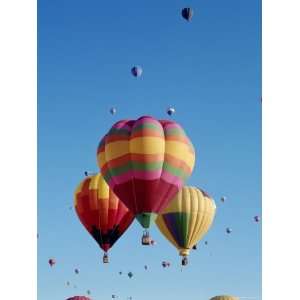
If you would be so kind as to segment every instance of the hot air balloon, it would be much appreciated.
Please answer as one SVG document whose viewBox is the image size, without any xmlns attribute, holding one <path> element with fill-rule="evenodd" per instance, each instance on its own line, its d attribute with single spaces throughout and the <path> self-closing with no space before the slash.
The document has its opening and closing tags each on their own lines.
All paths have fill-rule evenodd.
<svg viewBox="0 0 300 300">
<path fill-rule="evenodd" d="M 216 296 L 210 299 L 211 300 L 238 300 L 241 298 L 232 296 L 224 295 L 220 295 L 222 296 Z"/>
<path fill-rule="evenodd" d="M 171 116 L 172 115 L 175 113 L 175 109 L 173 107 L 169 107 L 167 110 L 167 114 Z"/>
<path fill-rule="evenodd" d="M 183 18 L 187 20 L 187 21 L 191 21 L 192 18 L 194 13 L 192 9 L 193 8 L 183 8 L 181 12 Z"/>
<path fill-rule="evenodd" d="M 110 109 L 110 113 L 113 115 L 116 114 L 117 111 L 116 108 L 115 109 L 114 107 Z"/>
<path fill-rule="evenodd" d="M 190 250 L 207 232 L 212 224 L 215 215 L 216 207 L 214 200 L 204 191 L 194 187 L 190 187 L 184 186 L 171 201 L 169 205 L 165 208 L 156 220 L 156 224 L 163 235 L 179 250 L 179 254 L 183 257 L 182 261 L 182 265 L 186 265 L 188 262 L 187 257 L 189 254 Z"/>
<path fill-rule="evenodd" d="M 70 284 L 70 282 L 68 281 L 66 283 L 68 287 Z"/>
<path fill-rule="evenodd" d="M 166 261 L 163 261 L 162 264 L 163 268 L 170 267 L 170 263 Z"/>
<path fill-rule="evenodd" d="M 148 266 L 146 264 L 144 267 L 145 270 L 148 270 Z"/>
<path fill-rule="evenodd" d="M 145 230 L 142 240 L 142 244 L 148 245 L 152 242 L 148 232 L 150 225 L 156 218 L 159 212 L 167 206 L 169 202 L 178 192 L 192 172 L 195 161 L 195 155 L 194 148 L 180 125 L 173 121 L 167 120 L 157 120 L 148 116 L 144 116 L 136 120 L 122 120 L 113 125 L 107 135 L 103 138 L 98 147 L 97 154 L 98 164 L 105 179 L 111 188 L 119 198 L 135 216 Z"/>
<path fill-rule="evenodd" d="M 81 222 L 103 250 L 104 251 L 103 262 L 108 264 L 108 257 L 107 252 L 122 235 L 134 220 L 134 216 L 118 198 L 109 187 L 100 173 L 99 174 L 85 178 L 78 186 L 75 192 L 75 210 Z"/>
<path fill-rule="evenodd" d="M 226 228 L 226 233 L 229 234 L 233 231 L 232 230 L 231 228 Z"/>
<path fill-rule="evenodd" d="M 79 274 L 79 270 L 77 269 L 74 270 L 75 274 Z"/>
<path fill-rule="evenodd" d="M 207 245 L 208 245 L 208 241 L 205 241 L 204 244 Z"/>
<path fill-rule="evenodd" d="M 87 294 L 90 295 L 91 293 L 91 291 L 89 290 L 87 290 Z"/>
<path fill-rule="evenodd" d="M 52 258 L 48 260 L 49 265 L 52 267 L 56 264 L 56 260 Z"/>
<path fill-rule="evenodd" d="M 155 246 L 157 244 L 155 240 L 151 239 L 151 242 L 150 242 L 152 246 Z"/>
<path fill-rule="evenodd" d="M 131 72 L 134 77 L 139 77 L 141 76 L 143 71 L 141 67 L 139 66 L 134 66 L 133 68 L 132 66 Z"/>
<path fill-rule="evenodd" d="M 112 295 L 112 298 L 115 299 L 118 297 L 116 295 Z"/>
<path fill-rule="evenodd" d="M 128 275 L 129 278 L 132 278 L 133 277 L 133 273 L 131 272 L 129 272 Z"/>
<path fill-rule="evenodd" d="M 226 197 L 224 196 L 221 197 L 221 202 L 225 203 L 224 202 L 226 201 Z"/>
<path fill-rule="evenodd" d="M 122 275 L 122 271 L 121 272 L 120 270 L 119 275 Z"/>
<path fill-rule="evenodd" d="M 255 216 L 254 219 L 254 221 L 258 223 L 259 221 L 260 223 L 260 217 L 259 216 Z"/>
<path fill-rule="evenodd" d="M 67 300 L 93 300 L 89 298 L 84 296 L 74 296 L 66 299 Z"/>
</svg>

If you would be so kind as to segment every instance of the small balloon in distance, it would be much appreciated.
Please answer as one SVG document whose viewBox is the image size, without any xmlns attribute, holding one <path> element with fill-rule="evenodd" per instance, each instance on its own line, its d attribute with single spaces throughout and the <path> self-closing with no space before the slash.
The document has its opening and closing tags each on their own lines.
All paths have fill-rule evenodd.
<svg viewBox="0 0 300 300">
<path fill-rule="evenodd" d="M 113 115 L 115 115 L 117 111 L 116 108 L 112 107 L 111 109 L 110 107 L 110 113 Z"/>
<path fill-rule="evenodd" d="M 260 217 L 258 216 L 254 216 L 254 220 L 256 223 L 260 222 Z"/>
<path fill-rule="evenodd" d="M 170 106 L 167 110 L 167 114 L 170 116 L 172 116 L 175 112 L 175 108 L 171 107 Z"/>
<path fill-rule="evenodd" d="M 186 7 L 188 8 L 183 8 L 181 12 L 182 17 L 186 20 L 189 21 L 191 21 L 192 17 L 193 17 L 194 13 L 192 8 L 190 8 Z"/>
<path fill-rule="evenodd" d="M 229 234 L 233 231 L 232 230 L 231 228 L 226 228 L 226 233 Z"/>
<path fill-rule="evenodd" d="M 139 66 L 134 66 L 133 68 L 132 66 L 131 72 L 134 77 L 140 77 L 142 75 L 143 71 L 141 67 Z"/>
</svg>

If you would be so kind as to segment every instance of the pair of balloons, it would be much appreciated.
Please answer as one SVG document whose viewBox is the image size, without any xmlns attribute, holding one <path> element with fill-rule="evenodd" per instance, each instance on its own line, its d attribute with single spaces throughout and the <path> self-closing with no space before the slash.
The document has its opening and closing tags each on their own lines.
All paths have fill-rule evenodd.
<svg viewBox="0 0 300 300">
<path fill-rule="evenodd" d="M 145 116 L 135 120 L 123 120 L 116 123 L 100 142 L 97 153 L 98 163 L 102 173 L 87 178 L 80 184 L 75 193 L 75 209 L 81 221 L 102 249 L 106 252 L 127 229 L 135 217 L 146 231 L 157 218 L 160 213 L 162 214 L 157 223 L 163 234 L 180 250 L 182 255 L 186 256 L 197 236 L 205 231 L 205 227 L 201 228 L 194 211 L 196 206 L 199 210 L 203 205 L 198 203 L 202 198 L 193 198 L 187 207 L 181 210 L 180 201 L 187 202 L 182 193 L 174 200 L 176 204 L 169 210 L 164 211 L 170 202 L 181 189 L 185 181 L 190 175 L 193 169 L 195 161 L 195 153 L 192 144 L 181 127 L 173 121 L 157 120 L 151 117 Z M 188 225 L 180 220 L 191 220 Z M 181 223 L 182 231 L 175 229 Z M 194 197 L 201 194 L 193 193 Z M 183 219 L 179 217 L 181 213 L 184 217 Z"/>
</svg>

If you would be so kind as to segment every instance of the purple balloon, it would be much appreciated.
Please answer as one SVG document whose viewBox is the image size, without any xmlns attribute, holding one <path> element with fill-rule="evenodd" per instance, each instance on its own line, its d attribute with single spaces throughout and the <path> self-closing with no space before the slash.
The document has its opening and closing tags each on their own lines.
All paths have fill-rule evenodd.
<svg viewBox="0 0 300 300">
<path fill-rule="evenodd" d="M 141 67 L 139 66 L 134 66 L 131 70 L 132 75 L 136 77 L 140 77 L 141 76 L 143 71 Z"/>
</svg>

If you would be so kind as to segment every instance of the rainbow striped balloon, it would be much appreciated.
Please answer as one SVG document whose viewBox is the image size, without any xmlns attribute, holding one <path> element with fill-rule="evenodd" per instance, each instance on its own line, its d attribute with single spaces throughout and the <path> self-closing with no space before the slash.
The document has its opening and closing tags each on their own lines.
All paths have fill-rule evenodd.
<svg viewBox="0 0 300 300">
<path fill-rule="evenodd" d="M 106 181 L 115 193 L 136 217 L 144 228 L 149 228 L 151 223 L 156 219 L 158 213 L 167 206 L 171 198 L 173 198 L 183 185 L 186 179 L 191 175 L 195 161 L 195 152 L 193 146 L 180 125 L 173 121 L 165 120 L 157 120 L 148 116 L 144 116 L 136 120 L 123 120 L 116 123 L 102 140 L 98 146 L 97 157 L 98 163 L 102 173 Z"/>
<path fill-rule="evenodd" d="M 214 200 L 204 191 L 194 187 L 184 186 L 171 201 L 168 206 L 164 209 L 158 217 L 156 223 L 159 229 L 164 236 L 178 249 L 181 256 L 188 256 L 190 250 L 207 232 L 213 223 L 216 207 Z"/>
</svg>

